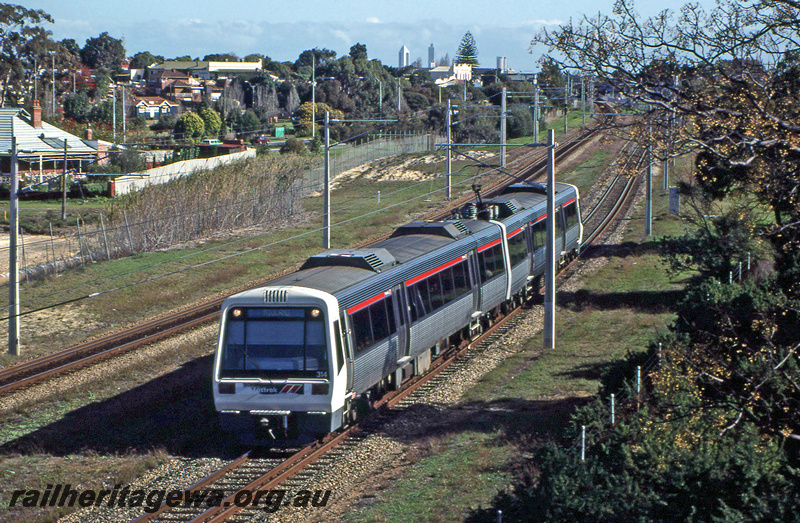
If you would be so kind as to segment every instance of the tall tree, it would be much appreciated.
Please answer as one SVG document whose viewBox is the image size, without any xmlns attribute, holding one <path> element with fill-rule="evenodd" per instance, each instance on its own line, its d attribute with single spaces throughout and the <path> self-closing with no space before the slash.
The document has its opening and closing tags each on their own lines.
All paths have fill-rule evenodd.
<svg viewBox="0 0 800 523">
<path fill-rule="evenodd" d="M 697 234 L 676 241 L 680 255 L 702 269 L 700 281 L 687 293 L 693 296 L 676 324 L 687 343 L 679 343 L 689 376 L 694 375 L 698 390 L 729 431 L 744 419 L 756 423 L 765 433 L 800 439 L 800 390 L 796 378 L 800 362 L 800 179 L 800 91 L 796 56 L 785 51 L 796 49 L 800 34 L 800 3 L 795 0 L 721 0 L 709 14 L 697 4 L 687 4 L 678 15 L 667 11 L 645 21 L 637 17 L 629 0 L 618 0 L 612 16 L 600 15 L 539 33 L 532 43 L 543 43 L 556 52 L 550 57 L 560 65 L 591 74 L 650 111 L 625 131 L 640 139 L 653 136 L 655 149 L 665 156 L 691 152 L 696 154 L 694 177 L 698 186 L 685 188 L 697 197 Z M 759 239 L 767 240 L 772 248 L 765 251 L 763 263 L 774 268 L 774 275 L 755 289 L 717 288 L 720 281 L 728 281 L 733 264 L 746 255 L 745 248 Z M 717 204 L 729 194 L 754 208 L 769 208 L 773 219 L 748 219 L 741 205 Z"/>
<path fill-rule="evenodd" d="M 159 55 L 154 55 L 147 51 L 142 51 L 134 54 L 131 61 L 130 67 L 136 69 L 142 69 L 158 63 L 164 63 L 164 57 Z"/>
<path fill-rule="evenodd" d="M 367 60 L 368 58 L 367 52 L 367 48 L 365 44 L 357 43 L 350 47 L 350 51 L 349 53 L 350 57 L 354 60 Z"/>
<path fill-rule="evenodd" d="M 473 35 L 468 31 L 463 37 L 460 43 L 456 56 L 453 61 L 456 64 L 469 64 L 476 68 L 479 64 L 478 59 L 478 49 Z"/>
<path fill-rule="evenodd" d="M 219 53 L 206 55 L 203 59 L 203 61 L 210 61 L 233 62 L 240 62 L 241 60 L 235 53 L 229 52 L 231 53 Z"/>
<path fill-rule="evenodd" d="M 84 63 L 93 69 L 116 70 L 119 66 L 122 60 L 126 57 L 124 45 L 121 40 L 111 37 L 107 32 L 103 32 L 97 37 L 87 39 L 85 45 L 81 51 L 81 58 Z"/>
<path fill-rule="evenodd" d="M 52 49 L 53 44 L 49 37 L 50 33 L 39 24 L 47 22 L 52 23 L 53 19 L 48 14 L 41 10 L 29 9 L 18 5 L 0 4 L 0 106 L 4 106 L 8 102 L 15 104 L 19 103 L 25 96 L 29 79 L 29 72 L 33 70 L 34 59 L 39 58 L 38 63 L 42 64 L 46 49 Z"/>
<path fill-rule="evenodd" d="M 318 67 L 336 59 L 336 52 L 332 50 L 324 48 L 313 48 L 315 49 L 306 50 L 301 53 L 294 65 L 295 70 L 305 66 L 312 66 L 312 58 L 313 56 Z"/>
</svg>

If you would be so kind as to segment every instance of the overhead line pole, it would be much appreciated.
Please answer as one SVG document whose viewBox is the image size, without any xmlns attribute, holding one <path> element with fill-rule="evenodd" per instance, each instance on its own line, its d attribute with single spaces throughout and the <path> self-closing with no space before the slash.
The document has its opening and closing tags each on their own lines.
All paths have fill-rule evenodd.
<svg viewBox="0 0 800 523">
<path fill-rule="evenodd" d="M 546 232 L 546 248 L 544 314 L 544 349 L 555 349 L 555 233 L 554 212 L 555 202 L 554 198 L 555 156 L 554 152 L 556 147 L 554 130 L 550 129 L 548 133 L 547 152 L 547 190 L 546 203 L 547 207 Z"/>
<path fill-rule="evenodd" d="M 505 146 L 507 138 L 507 92 L 505 87 L 502 88 L 501 111 L 501 128 L 500 132 L 501 138 L 501 147 L 500 166 L 505 168 L 506 164 L 506 146 Z"/>
<path fill-rule="evenodd" d="M 324 203 L 323 244 L 323 248 L 330 249 L 331 240 L 330 225 L 330 193 L 331 189 L 330 184 L 330 145 L 329 124 L 330 120 L 328 111 L 326 111 L 324 121 L 324 147 L 325 151 L 324 160 Z"/>
<path fill-rule="evenodd" d="M 8 354 L 15 356 L 20 356 L 20 341 L 19 330 L 20 326 L 19 315 L 20 310 L 19 303 L 19 281 L 17 253 L 19 225 L 18 212 L 18 165 L 16 136 L 12 136 L 10 179 L 10 197 L 9 266 L 9 303 Z"/>
<path fill-rule="evenodd" d="M 67 161 L 68 155 L 67 146 L 67 138 L 64 141 L 64 163 L 62 171 L 62 181 L 61 179 L 62 195 L 61 219 L 66 221 L 66 206 L 68 189 L 67 186 Z"/>
<path fill-rule="evenodd" d="M 448 102 L 446 118 L 446 131 L 447 145 L 446 168 L 446 199 L 451 199 L 451 187 L 452 165 L 452 156 L 451 152 L 452 148 L 451 129 L 451 101 L 448 97 Z"/>
</svg>

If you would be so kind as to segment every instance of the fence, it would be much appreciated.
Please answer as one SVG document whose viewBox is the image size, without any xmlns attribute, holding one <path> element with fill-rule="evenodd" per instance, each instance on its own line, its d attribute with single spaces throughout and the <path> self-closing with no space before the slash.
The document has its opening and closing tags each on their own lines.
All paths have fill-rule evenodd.
<svg viewBox="0 0 800 523">
<path fill-rule="evenodd" d="M 435 142 L 442 139 L 432 134 L 412 133 L 383 133 L 369 136 L 352 143 L 338 145 L 330 149 L 330 175 L 331 179 L 351 169 L 377 159 L 399 154 L 433 150 Z M 314 167 L 305 173 L 304 178 L 302 195 L 307 195 L 324 188 L 324 160 L 320 160 Z"/>
<path fill-rule="evenodd" d="M 208 158 L 186 160 L 147 170 L 136 174 L 117 177 L 114 181 L 114 195 L 121 195 L 153 184 L 161 184 L 184 175 L 199 171 L 212 169 L 216 167 L 256 156 L 256 150 L 250 149 L 242 152 Z"/>
<path fill-rule="evenodd" d="M 237 197 L 224 200 L 207 201 L 202 198 L 183 198 L 178 193 L 193 194 L 188 181 L 180 176 L 201 169 L 202 160 L 192 160 L 152 170 L 156 178 L 133 178 L 129 186 L 141 189 L 153 184 L 179 179 L 172 205 L 155 199 L 141 214 L 145 219 L 117 212 L 111 223 L 103 215 L 89 225 L 79 219 L 75 232 L 54 234 L 32 238 L 21 235 L 19 259 L 21 269 L 20 277 L 23 281 L 93 262 L 163 249 L 187 243 L 219 232 L 255 226 L 283 225 L 299 210 L 298 200 L 323 188 L 324 169 L 322 160 L 298 175 L 290 184 L 288 180 L 259 178 L 259 182 L 249 182 Z M 373 160 L 399 154 L 432 150 L 438 137 L 428 134 L 392 133 L 368 136 L 351 144 L 344 144 L 331 149 L 331 177 Z M 0 246 L 0 283 L 8 279 L 8 246 Z M 227 155 L 224 159 L 228 162 L 241 155 Z"/>
</svg>

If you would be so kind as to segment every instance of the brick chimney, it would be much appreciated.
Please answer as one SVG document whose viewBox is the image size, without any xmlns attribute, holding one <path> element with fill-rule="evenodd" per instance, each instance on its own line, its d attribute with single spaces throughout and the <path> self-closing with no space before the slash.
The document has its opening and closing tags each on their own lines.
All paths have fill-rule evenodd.
<svg viewBox="0 0 800 523">
<path fill-rule="evenodd" d="M 38 100 L 34 100 L 32 106 L 32 124 L 34 128 L 42 128 L 42 109 Z"/>
<path fill-rule="evenodd" d="M 86 140 L 92 140 L 93 136 L 93 132 L 90 126 L 86 130 Z"/>
</svg>

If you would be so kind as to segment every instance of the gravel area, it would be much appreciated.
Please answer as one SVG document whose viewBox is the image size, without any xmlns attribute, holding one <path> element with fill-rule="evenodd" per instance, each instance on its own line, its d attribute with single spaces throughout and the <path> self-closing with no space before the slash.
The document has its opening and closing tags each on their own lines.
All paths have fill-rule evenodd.
<svg viewBox="0 0 800 523">
<path fill-rule="evenodd" d="M 213 349 L 213 341 L 217 336 L 218 325 L 210 324 L 183 334 L 154 343 L 143 349 L 138 349 L 119 356 L 108 359 L 57 378 L 46 381 L 0 397 L 0 413 L 10 411 L 25 405 L 35 404 L 47 398 L 62 395 L 68 391 L 80 388 L 91 390 L 96 388 L 96 381 L 105 379 L 141 361 L 156 360 L 164 362 L 164 367 L 158 374 L 152 375 L 151 379 L 170 373 L 185 362 L 173 355 L 179 347 L 188 343 L 209 343 L 209 349 Z"/>
</svg>

